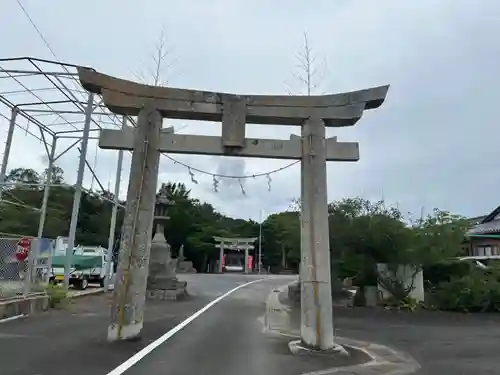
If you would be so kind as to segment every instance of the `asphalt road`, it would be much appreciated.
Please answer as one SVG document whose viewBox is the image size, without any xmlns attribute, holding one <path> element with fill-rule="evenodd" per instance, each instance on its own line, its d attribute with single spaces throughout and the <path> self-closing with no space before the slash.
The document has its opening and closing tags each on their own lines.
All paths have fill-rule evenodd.
<svg viewBox="0 0 500 375">
<path fill-rule="evenodd" d="M 500 364 L 498 352 L 500 341 L 500 316 L 496 314 L 466 314 L 442 312 L 422 312 L 414 313 L 400 312 L 370 311 L 366 309 L 345 309 L 339 308 L 334 310 L 334 318 L 338 335 L 356 339 L 377 342 L 408 353 L 420 364 L 422 368 L 414 375 L 445 375 L 468 374 L 480 375 L 493 374 L 500 374 Z"/>
<path fill-rule="evenodd" d="M 189 374 L 210 373 L 222 375 L 237 374 L 299 374 L 331 363 L 311 363 L 307 361 L 290 361 L 286 339 L 272 340 L 262 334 L 265 299 L 273 288 L 290 282 L 293 278 L 288 276 L 271 279 L 265 276 L 199 274 L 179 276 L 188 282 L 189 297 L 182 301 L 160 301 L 148 302 L 142 339 L 138 341 L 113 343 L 106 342 L 109 307 L 109 295 L 89 296 L 77 299 L 71 307 L 65 310 L 53 310 L 46 313 L 0 324 L 0 373 L 7 375 L 71 375 L 106 374 L 126 362 L 137 353 L 187 319 L 219 296 L 238 286 L 259 278 L 263 280 L 240 289 L 211 307 L 128 370 L 121 373 L 130 374 L 154 373 L 159 374 Z"/>
<path fill-rule="evenodd" d="M 292 281 L 295 277 L 280 277 L 265 280 L 245 286 L 226 297 L 199 316 L 179 332 L 167 340 L 137 363 L 122 373 L 128 375 L 151 374 L 182 375 L 207 374 L 228 375 L 298 375 L 326 369 L 340 365 L 350 364 L 353 358 L 334 358 L 323 356 L 311 358 L 292 355 L 287 346 L 291 338 L 272 336 L 263 333 L 264 324 L 265 302 L 272 290 Z M 215 285 L 221 282 L 225 283 L 232 275 L 212 279 L 199 290 L 216 289 Z"/>
<path fill-rule="evenodd" d="M 387 311 L 381 308 L 355 308 L 333 307 L 333 319 L 337 336 L 344 337 L 381 344 L 408 354 L 422 366 L 414 375 L 444 375 L 467 374 L 481 375 L 492 374 L 500 374 L 500 364 L 498 353 L 498 349 L 500 342 L 500 315 L 496 313 L 489 313 L 466 314 L 451 312 L 427 311 L 408 312 L 402 311 Z M 297 330 L 300 325 L 300 306 L 295 306 L 292 310 L 291 319 L 292 327 Z M 282 301 L 288 300 L 286 296 L 281 296 Z"/>
</svg>

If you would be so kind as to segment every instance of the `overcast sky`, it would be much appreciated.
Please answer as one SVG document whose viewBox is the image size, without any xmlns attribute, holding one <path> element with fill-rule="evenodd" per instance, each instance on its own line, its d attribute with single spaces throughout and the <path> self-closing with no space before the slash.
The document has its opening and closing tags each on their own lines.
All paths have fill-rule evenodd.
<svg viewBox="0 0 500 375">
<path fill-rule="evenodd" d="M 348 91 L 386 84 L 391 85 L 387 100 L 379 109 L 368 112 L 353 128 L 329 129 L 328 135 L 338 135 L 340 141 L 360 141 L 361 160 L 357 163 L 328 163 L 328 192 L 330 200 L 359 195 L 371 199 L 384 199 L 406 211 L 417 213 L 437 207 L 468 216 L 486 214 L 499 204 L 498 191 L 500 184 L 500 132 L 496 111 L 500 98 L 500 2 L 493 0 L 431 0 L 419 1 L 383 0 L 289 1 L 265 0 L 158 1 L 108 0 L 66 1 L 23 0 L 22 4 L 60 60 L 91 67 L 108 74 L 131 79 L 151 66 L 151 59 L 160 31 L 164 28 L 171 54 L 163 75 L 170 86 L 240 93 L 303 93 L 305 88 L 293 75 L 297 72 L 295 55 L 301 50 L 305 31 L 319 63 L 326 60 L 326 68 L 320 65 L 316 93 Z M 300 192 L 299 165 L 271 175 L 271 191 L 266 176 L 243 181 L 246 195 L 242 195 L 238 181 L 222 179 L 219 193 L 212 192 L 212 173 L 239 175 L 262 173 L 287 165 L 284 161 L 218 158 L 201 156 L 173 157 L 208 174 L 194 173 L 199 185 L 192 183 L 187 169 L 162 158 L 160 181 L 185 181 L 194 196 L 211 203 L 219 210 L 231 216 L 258 219 L 260 210 L 267 214 L 286 209 Z M 54 59 L 15 0 L 0 0 L 1 53 L 4 57 L 27 56 Z M 44 150 L 40 142 L 17 128 L 8 168 L 30 167 L 43 170 Z M 117 152 L 96 150 L 96 141 L 90 141 L 88 159 L 105 187 L 113 186 Z M 248 126 L 247 137 L 284 138 L 300 130 L 292 127 Z M 220 124 L 169 121 L 183 133 L 220 135 Z M 75 182 L 78 155 L 76 149 L 59 160 L 70 183 Z M 126 155 L 121 195 L 126 194 L 130 156 Z M 4 145 L 8 122 L 0 117 L 0 143 Z M 85 187 L 98 188 L 90 173 L 85 173 Z M 0 92 L 16 89 L 3 78 L 0 82 Z M 7 110 L 0 105 L 3 115 L 10 116 Z M 64 150 L 62 140 L 58 151 Z"/>
</svg>

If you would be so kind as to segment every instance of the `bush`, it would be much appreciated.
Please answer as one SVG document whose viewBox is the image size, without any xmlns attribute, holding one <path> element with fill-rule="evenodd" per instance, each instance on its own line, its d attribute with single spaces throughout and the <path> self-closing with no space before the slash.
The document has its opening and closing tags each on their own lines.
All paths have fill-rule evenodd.
<svg viewBox="0 0 500 375">
<path fill-rule="evenodd" d="M 461 261 L 449 261 L 447 262 L 441 262 L 426 266 L 424 266 L 423 270 L 424 284 L 427 290 L 430 290 L 445 282 L 449 282 L 453 279 L 457 279 L 462 278 L 470 274 L 476 267 L 469 262 Z"/>
<path fill-rule="evenodd" d="M 49 298 L 49 308 L 64 308 L 69 304 L 69 300 L 67 291 L 65 288 L 55 285 L 49 284 L 45 289 L 47 294 Z"/>
<path fill-rule="evenodd" d="M 418 309 L 425 308 L 424 304 L 409 296 L 405 296 L 405 297 L 401 299 L 397 299 L 392 297 L 384 301 L 384 305 L 387 310 L 404 311 L 414 312 Z"/>
<path fill-rule="evenodd" d="M 338 261 L 332 261 L 332 275 L 335 274 L 342 280 L 348 278 L 352 279 L 353 286 L 361 287 L 364 286 L 377 286 L 377 276 L 375 268 L 376 268 L 375 264 L 367 259 L 361 258 L 353 258 L 353 259 Z"/>
<path fill-rule="evenodd" d="M 436 287 L 432 294 L 432 302 L 438 309 L 465 312 L 477 312 L 500 311 L 500 284 L 498 271 L 485 271 L 478 269 L 474 269 L 468 275 L 458 278 L 453 278 L 449 281 L 443 282 Z"/>
</svg>

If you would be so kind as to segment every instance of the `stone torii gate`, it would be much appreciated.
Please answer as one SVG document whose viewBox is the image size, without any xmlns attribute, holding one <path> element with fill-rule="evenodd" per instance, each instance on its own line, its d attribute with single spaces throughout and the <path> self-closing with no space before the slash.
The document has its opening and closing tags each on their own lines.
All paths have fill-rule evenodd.
<svg viewBox="0 0 500 375">
<path fill-rule="evenodd" d="M 379 107 L 385 99 L 389 86 L 384 86 L 340 94 L 313 96 L 240 95 L 144 85 L 106 75 L 87 68 L 78 68 L 79 80 L 86 90 L 101 95 L 106 106 L 116 114 L 138 116 L 137 129 L 102 130 L 98 146 L 104 149 L 133 150 L 132 160 L 121 246 L 121 251 L 128 256 L 121 256 L 115 290 L 110 331 L 119 331 L 120 335 L 107 338 L 114 340 L 138 337 L 142 329 L 152 225 L 160 152 L 288 159 L 301 160 L 301 262 L 302 302 L 301 333 L 303 344 L 322 349 L 334 348 L 334 331 L 333 333 L 327 200 L 326 161 L 359 161 L 358 143 L 338 142 L 336 138 L 325 138 L 325 126 L 334 127 L 352 126 L 359 120 L 365 110 Z M 222 121 L 222 137 L 174 134 L 173 129 L 162 129 L 163 118 L 214 121 Z M 246 123 L 301 126 L 301 137 L 293 136 L 288 140 L 250 139 L 245 137 Z"/>
<path fill-rule="evenodd" d="M 248 262 L 249 250 L 253 250 L 255 248 L 253 244 L 257 239 L 257 237 L 247 238 L 234 238 L 218 237 L 214 237 L 214 240 L 219 243 L 214 246 L 220 249 L 218 270 L 221 274 L 223 271 L 223 265 L 224 251 L 225 249 L 232 250 L 244 250 L 244 272 L 247 273 L 249 272 Z"/>
</svg>

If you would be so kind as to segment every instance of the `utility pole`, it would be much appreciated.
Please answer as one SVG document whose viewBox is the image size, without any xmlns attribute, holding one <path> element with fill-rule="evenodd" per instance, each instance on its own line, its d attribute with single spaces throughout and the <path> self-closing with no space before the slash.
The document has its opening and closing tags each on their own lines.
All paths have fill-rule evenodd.
<svg viewBox="0 0 500 375">
<path fill-rule="evenodd" d="M 47 214 L 46 214 L 48 203 L 50 187 L 52 180 L 53 169 L 54 165 L 55 155 L 57 144 L 57 138 L 58 137 L 54 136 L 52 141 L 51 150 L 48 156 L 49 159 L 48 164 L 47 173 L 44 190 L 38 228 L 37 237 L 37 250 L 36 254 L 39 255 L 41 250 L 41 246 L 45 223 L 46 218 Z M 47 257 L 47 262 L 46 266 L 49 271 L 51 268 L 52 257 Z M 49 281 L 50 275 L 48 271 L 45 276 L 45 281 Z"/>
<path fill-rule="evenodd" d="M 106 269 L 105 273 L 104 288 L 106 292 L 109 290 L 110 276 L 112 274 L 111 265 L 113 257 L 114 242 L 116 225 L 119 201 L 119 195 L 120 189 L 122 168 L 123 162 L 123 150 L 118 150 L 118 158 L 116 171 L 115 178 L 114 195 L 113 200 L 113 204 L 108 241 L 108 247 Z M 127 124 L 127 117 L 123 115 L 122 122 L 122 129 L 126 128 Z"/>
<path fill-rule="evenodd" d="M 75 244 L 75 238 L 81 201 L 82 187 L 84 175 L 90 128 L 92 117 L 94 102 L 94 93 L 89 93 L 87 103 L 85 110 L 84 126 L 83 130 L 81 151 L 79 159 L 79 164 L 77 174 L 77 179 L 73 196 L 73 201 L 69 232 L 68 243 L 66 250 L 66 254 L 64 272 L 64 285 L 66 289 L 69 288 L 70 275 L 71 261 Z"/>
<path fill-rule="evenodd" d="M 263 221 L 262 208 L 260 211 L 259 236 L 258 238 L 259 240 L 258 251 L 258 271 L 259 275 L 261 273 L 262 261 L 262 228 L 263 224 L 262 219 Z"/>
<path fill-rule="evenodd" d="M 18 107 L 14 107 L 11 112 L 11 116 L 9 126 L 4 150 L 2 163 L 0 173 L 0 202 L 3 194 L 3 190 L 5 187 L 4 183 L 6 175 L 8 162 L 10 154 L 10 151 L 13 139 L 14 130 L 15 128 L 17 115 L 19 111 Z"/>
</svg>

